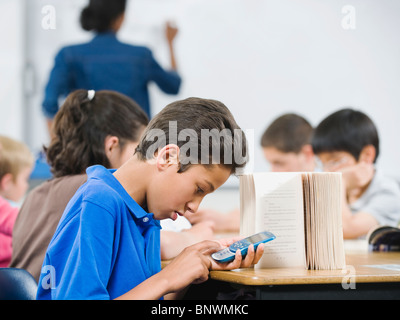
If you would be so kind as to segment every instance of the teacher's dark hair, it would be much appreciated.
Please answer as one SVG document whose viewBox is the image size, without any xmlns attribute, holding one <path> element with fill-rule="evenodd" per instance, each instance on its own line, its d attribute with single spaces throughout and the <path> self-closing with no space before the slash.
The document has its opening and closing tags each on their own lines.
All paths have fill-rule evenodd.
<svg viewBox="0 0 400 320">
<path fill-rule="evenodd" d="M 119 17 L 125 12 L 126 6 L 126 0 L 90 0 L 88 6 L 83 9 L 81 13 L 80 20 L 81 25 L 84 30 L 89 31 L 95 31 L 100 33 L 109 31 L 112 27 L 112 25 L 116 20 Z"/>
</svg>

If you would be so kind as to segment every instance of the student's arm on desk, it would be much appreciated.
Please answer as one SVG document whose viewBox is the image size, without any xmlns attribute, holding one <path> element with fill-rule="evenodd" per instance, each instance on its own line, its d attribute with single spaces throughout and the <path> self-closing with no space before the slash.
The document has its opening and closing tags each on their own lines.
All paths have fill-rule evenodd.
<svg viewBox="0 0 400 320">
<path fill-rule="evenodd" d="M 190 229 L 184 230 L 178 232 L 163 230 L 161 232 L 161 260 L 168 260 L 173 258 L 177 256 L 181 251 L 187 247 L 197 243 L 204 240 L 212 240 L 214 236 L 214 223 L 210 221 L 206 221 L 195 225 Z"/>
<path fill-rule="evenodd" d="M 370 229 L 378 225 L 378 221 L 369 213 L 360 211 L 356 213 L 352 213 L 348 203 L 348 194 L 353 190 L 363 188 L 368 185 L 374 175 L 373 166 L 364 163 L 360 163 L 353 167 L 346 168 L 342 170 L 337 170 L 342 172 L 343 176 L 342 183 L 343 183 L 342 190 L 342 213 L 343 235 L 345 239 L 354 239 L 367 234 Z"/>
<path fill-rule="evenodd" d="M 191 224 L 195 225 L 202 222 L 207 221 L 212 221 L 215 226 L 215 232 L 235 232 L 235 233 L 239 232 L 240 226 L 240 213 L 239 208 L 226 213 L 219 212 L 215 210 L 209 209 L 199 209 L 196 213 L 190 214 L 186 214 L 185 216 Z"/>
<path fill-rule="evenodd" d="M 372 228 L 378 225 L 378 223 L 374 217 L 370 214 L 365 212 L 358 212 L 353 215 L 350 209 L 346 203 L 345 203 L 342 210 L 343 228 L 343 235 L 344 239 L 354 239 L 367 234 Z"/>
</svg>

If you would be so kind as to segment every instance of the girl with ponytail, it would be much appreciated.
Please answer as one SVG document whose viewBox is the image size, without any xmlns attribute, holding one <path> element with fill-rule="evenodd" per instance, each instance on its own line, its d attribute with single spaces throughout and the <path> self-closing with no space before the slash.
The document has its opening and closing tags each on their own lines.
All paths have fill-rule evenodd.
<svg viewBox="0 0 400 320">
<path fill-rule="evenodd" d="M 108 168 L 118 168 L 133 155 L 141 135 L 148 123 L 148 118 L 144 111 L 131 99 L 119 93 L 111 91 L 97 91 L 77 90 L 69 95 L 55 118 L 51 143 L 45 150 L 54 178 L 43 183 L 28 193 L 15 222 L 12 241 L 13 245 L 13 253 L 10 266 L 25 269 L 29 272 L 38 280 L 40 275 L 42 264 L 46 250 L 66 206 L 78 188 L 87 181 L 86 168 L 98 164 Z"/>
<path fill-rule="evenodd" d="M 101 165 L 107 168 L 118 168 L 132 156 L 148 123 L 148 118 L 144 111 L 130 98 L 122 94 L 111 91 L 77 90 L 69 95 L 55 117 L 50 146 L 44 147 L 54 178 L 39 185 L 29 193 L 23 204 L 17 217 L 13 231 L 13 252 L 10 267 L 27 269 L 38 282 L 46 250 L 55 231 L 66 206 L 77 190 L 87 180 L 86 169 L 94 165 Z M 213 237 L 213 225 L 207 222 L 203 222 L 181 232 L 162 230 L 161 235 L 161 255 L 163 259 L 171 259 L 180 252 L 183 248 L 199 241 Z M 175 241 L 180 245 L 169 245 Z"/>
</svg>

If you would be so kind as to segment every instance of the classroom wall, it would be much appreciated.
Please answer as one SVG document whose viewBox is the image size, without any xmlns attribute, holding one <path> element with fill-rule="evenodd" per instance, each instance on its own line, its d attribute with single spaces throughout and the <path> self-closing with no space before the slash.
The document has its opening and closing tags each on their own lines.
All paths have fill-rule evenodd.
<svg viewBox="0 0 400 320">
<path fill-rule="evenodd" d="M 197 96 L 221 100 L 230 108 L 241 126 L 254 133 L 254 171 L 269 170 L 259 147 L 259 140 L 264 129 L 276 117 L 285 112 L 298 112 L 315 125 L 330 113 L 345 106 L 352 106 L 365 112 L 376 122 L 381 138 L 381 155 L 376 166 L 384 172 L 400 176 L 398 165 L 400 150 L 397 138 L 400 134 L 400 127 L 397 123 L 400 118 L 400 89 L 400 40 L 397 33 L 400 28 L 400 2 L 396 0 L 250 0 L 130 0 L 124 26 L 120 33 L 120 40 L 149 46 L 158 60 L 165 66 L 169 64 L 167 46 L 163 36 L 163 25 L 166 20 L 173 20 L 180 30 L 175 44 L 178 66 L 184 82 L 179 96 L 164 95 L 155 86 L 151 86 L 151 99 L 154 114 L 171 101 L 190 96 Z M 89 40 L 91 35 L 82 31 L 78 24 L 79 13 L 86 0 L 0 0 L 1 6 L 9 5 L 14 10 L 1 11 L 2 16 L 16 15 L 14 37 L 7 37 L 19 43 L 24 39 L 25 52 L 16 54 L 10 61 L 19 67 L 24 56 L 28 67 L 28 96 L 22 99 L 18 77 L 10 78 L 1 71 L 0 78 L 2 85 L 0 91 L 0 132 L 23 137 L 33 149 L 40 149 L 43 143 L 47 143 L 48 137 L 40 108 L 44 87 L 56 53 L 63 45 Z M 56 28 L 43 27 L 43 20 L 48 15 L 41 10 L 50 5 L 56 10 Z M 27 25 L 25 39 L 19 30 L 22 19 Z M 2 58 L 1 69 L 8 67 Z M 9 47 L 2 42 L 2 52 Z M 30 120 L 24 124 L 23 114 Z M 27 6 L 26 13 L 22 9 L 23 5 Z"/>
<path fill-rule="evenodd" d="M 8 0 L 0 0 L 0 89 L 0 134 L 9 135 L 17 139 L 24 140 L 23 127 L 23 79 L 24 55 L 24 25 L 23 21 L 24 5 L 22 1 Z"/>
</svg>

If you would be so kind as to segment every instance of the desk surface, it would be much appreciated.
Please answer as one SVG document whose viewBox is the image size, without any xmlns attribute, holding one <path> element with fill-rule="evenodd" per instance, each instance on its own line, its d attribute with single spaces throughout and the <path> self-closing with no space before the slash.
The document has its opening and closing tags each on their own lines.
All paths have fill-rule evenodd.
<svg viewBox="0 0 400 320">
<path fill-rule="evenodd" d="M 231 271 L 211 271 L 210 275 L 211 279 L 244 285 L 262 286 L 269 285 L 289 285 L 342 283 L 344 277 L 352 278 L 352 280 L 358 283 L 387 282 L 400 282 L 400 252 L 366 252 L 356 251 L 346 253 L 346 262 L 347 268 L 344 270 L 308 270 L 300 268 L 296 268 L 246 269 L 239 269 Z M 384 267 L 387 265 L 397 265 L 397 270 L 391 270 Z M 383 267 L 371 267 L 379 265 Z"/>
</svg>

